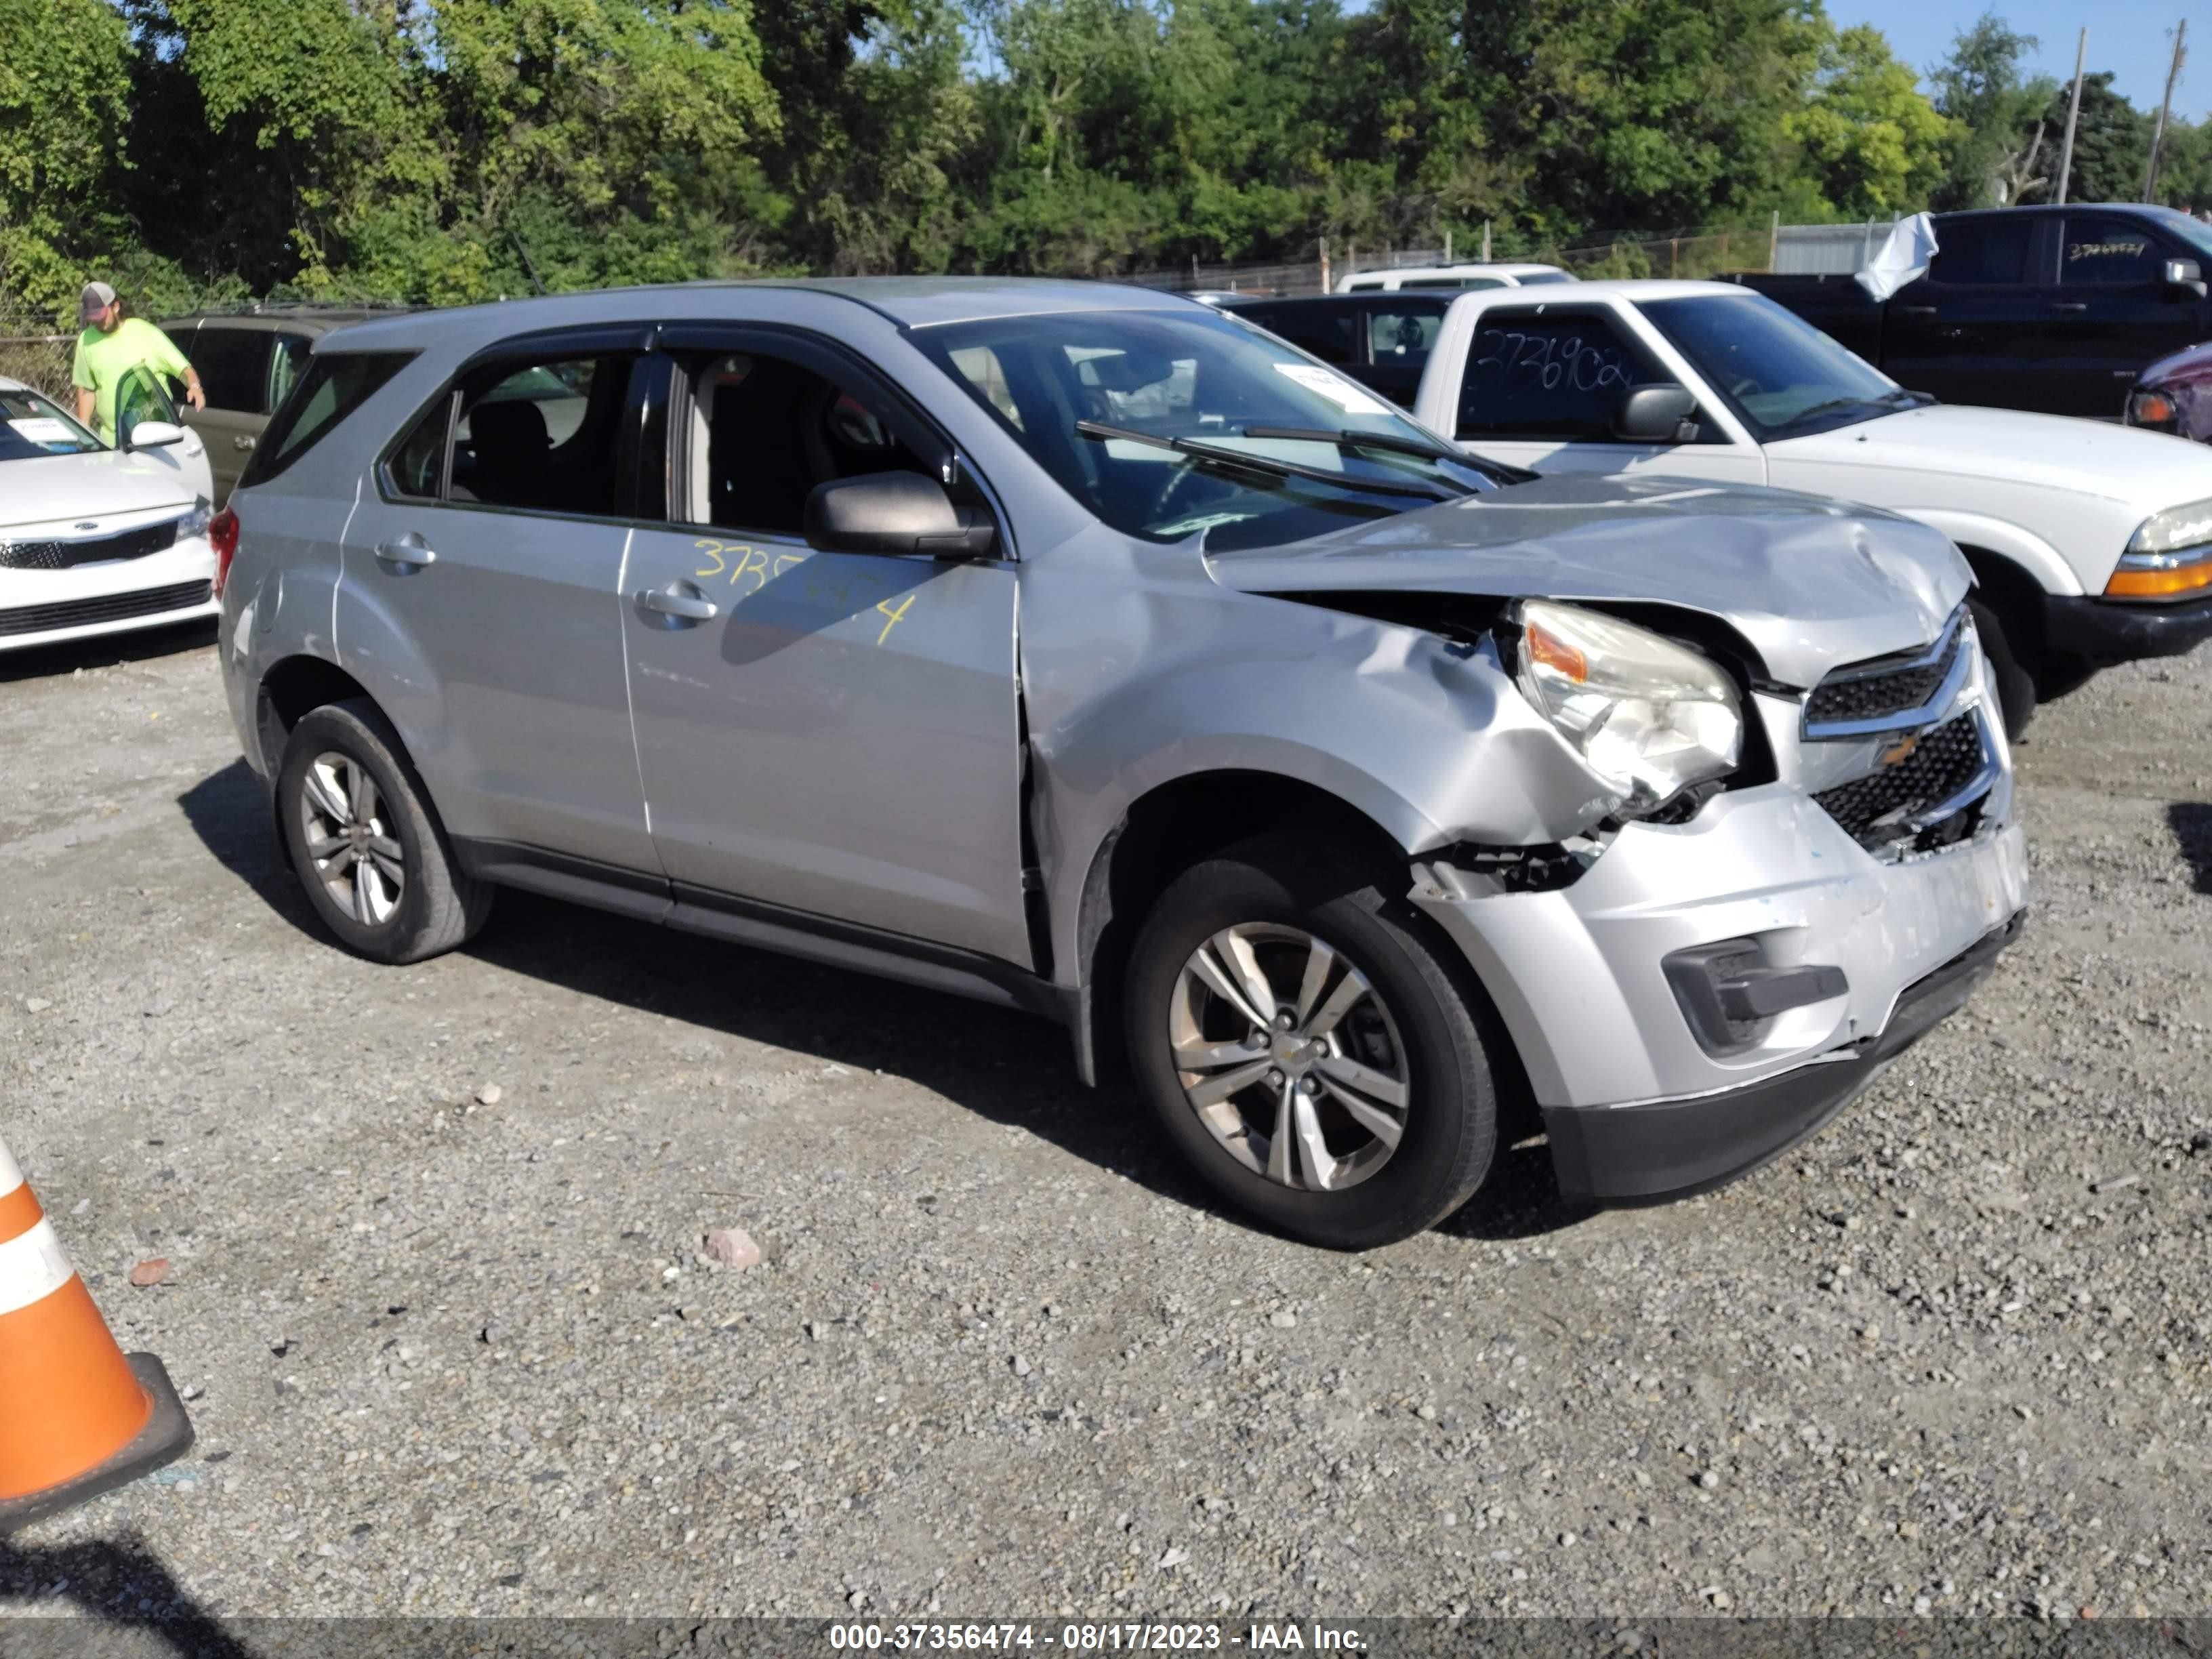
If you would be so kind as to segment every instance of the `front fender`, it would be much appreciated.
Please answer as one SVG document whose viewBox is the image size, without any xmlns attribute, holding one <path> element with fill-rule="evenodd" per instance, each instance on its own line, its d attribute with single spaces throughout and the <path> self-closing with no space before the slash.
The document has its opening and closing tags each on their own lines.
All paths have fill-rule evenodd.
<svg viewBox="0 0 2212 1659">
<path fill-rule="evenodd" d="M 2081 576 L 2051 541 L 2013 522 L 1981 514 L 1940 507 L 1905 506 L 1891 509 L 1939 531 L 1960 547 L 1982 550 L 2007 559 L 2018 567 L 2048 594 L 2078 595 L 2086 591 Z M 2116 544 L 2112 553 L 2116 563 L 2119 547 Z"/>
<path fill-rule="evenodd" d="M 1457 645 L 1418 628 L 1216 586 L 1188 550 L 1183 579 L 1146 583 L 1140 568 L 1170 562 L 1180 549 L 1138 551 L 1121 582 L 1107 559 L 1041 562 L 1025 573 L 1023 601 L 1024 677 L 1037 783 L 1032 809 L 1048 902 L 1055 964 L 1063 984 L 1078 983 L 1082 896 L 1094 861 L 1135 803 L 1161 787 L 1206 774 L 1265 773 L 1323 790 L 1373 821 L 1409 856 L 1460 840 L 1510 846 L 1553 842 L 1587 827 L 1615 803 L 1577 755 L 1520 696 L 1487 648 Z"/>
</svg>

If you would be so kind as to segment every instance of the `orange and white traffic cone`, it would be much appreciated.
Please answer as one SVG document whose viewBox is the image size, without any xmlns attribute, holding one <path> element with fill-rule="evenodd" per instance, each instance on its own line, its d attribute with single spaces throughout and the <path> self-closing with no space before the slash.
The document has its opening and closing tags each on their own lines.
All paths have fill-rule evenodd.
<svg viewBox="0 0 2212 1659">
<path fill-rule="evenodd" d="M 113 1489 L 174 1460 L 193 1443 L 192 1426 L 160 1360 L 151 1354 L 123 1354 L 82 1280 L 74 1273 L 50 1224 L 3 1143 L 0 1141 L 0 1534 Z"/>
</svg>

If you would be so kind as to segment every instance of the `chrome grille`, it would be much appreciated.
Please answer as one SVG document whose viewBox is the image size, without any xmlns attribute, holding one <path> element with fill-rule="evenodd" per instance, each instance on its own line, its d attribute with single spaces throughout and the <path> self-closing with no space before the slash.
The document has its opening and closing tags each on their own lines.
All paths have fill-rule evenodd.
<svg viewBox="0 0 2212 1659">
<path fill-rule="evenodd" d="M 1940 715 L 1954 696 L 1967 670 L 1966 613 L 1963 605 L 1952 616 L 1936 641 L 1923 651 L 1856 664 L 1830 674 L 1807 696 L 1803 715 L 1805 736 L 1813 739 L 1857 736 L 1925 725 Z"/>
<path fill-rule="evenodd" d="M 74 539 L 0 540 L 0 569 L 59 570 L 94 563 L 139 558 L 171 548 L 176 542 L 179 521 L 175 520 L 103 536 Z"/>
<path fill-rule="evenodd" d="M 1909 742 L 1908 751 L 1872 774 L 1814 794 L 1814 799 L 1853 839 L 1869 850 L 1881 850 L 1910 839 L 1915 850 L 1931 850 L 1960 838 L 1972 830 L 1990 762 L 1976 712 L 1971 710 Z"/>
</svg>

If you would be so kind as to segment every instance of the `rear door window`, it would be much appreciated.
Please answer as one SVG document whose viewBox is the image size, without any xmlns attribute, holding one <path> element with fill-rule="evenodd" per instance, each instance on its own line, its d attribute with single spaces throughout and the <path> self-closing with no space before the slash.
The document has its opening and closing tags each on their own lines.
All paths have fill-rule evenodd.
<svg viewBox="0 0 2212 1659">
<path fill-rule="evenodd" d="M 1443 311 L 1434 307 L 1378 309 L 1369 312 L 1366 320 L 1371 358 L 1377 364 L 1410 365 L 1425 362 L 1440 329 Z"/>
<path fill-rule="evenodd" d="M 1948 285 L 2017 284 L 2029 281 L 2030 258 L 2037 221 L 2033 216 L 2020 215 L 1965 220 L 1943 226 L 1938 233 L 1939 248 L 1931 263 L 1930 274 L 1936 282 Z"/>
<path fill-rule="evenodd" d="M 2140 222 L 2117 215 L 2069 215 L 2066 220 L 2060 262 L 2060 281 L 2065 285 L 2116 286 L 2153 284 L 2160 282 L 2166 252 Z"/>
<path fill-rule="evenodd" d="M 269 365 L 273 334 L 204 322 L 199 328 L 189 357 L 200 379 L 208 404 L 212 409 L 252 415 L 265 414 Z"/>
<path fill-rule="evenodd" d="M 634 355 L 622 354 L 501 363 L 468 376 L 454 426 L 447 494 L 451 500 L 524 511 L 606 516 L 617 515 L 618 444 Z"/>
<path fill-rule="evenodd" d="M 1457 431 L 1459 437 L 1613 442 L 1613 422 L 1632 385 L 1674 384 L 1638 343 L 1623 336 L 1611 319 L 1601 313 L 1531 307 L 1491 310 L 1480 317 L 1462 383 Z"/>
</svg>

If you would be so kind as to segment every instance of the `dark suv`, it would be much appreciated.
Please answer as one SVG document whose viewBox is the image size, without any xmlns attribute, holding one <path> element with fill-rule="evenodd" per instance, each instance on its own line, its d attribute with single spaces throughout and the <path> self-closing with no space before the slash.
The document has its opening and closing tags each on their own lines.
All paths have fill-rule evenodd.
<svg viewBox="0 0 2212 1659">
<path fill-rule="evenodd" d="M 326 306 L 303 303 L 258 305 L 236 309 L 209 309 L 161 324 L 199 374 L 208 404 L 204 410 L 182 410 L 184 422 L 198 434 L 207 447 L 218 507 L 225 503 L 279 402 L 301 374 L 317 339 L 337 328 L 401 308 Z"/>
</svg>

